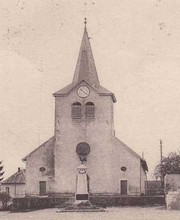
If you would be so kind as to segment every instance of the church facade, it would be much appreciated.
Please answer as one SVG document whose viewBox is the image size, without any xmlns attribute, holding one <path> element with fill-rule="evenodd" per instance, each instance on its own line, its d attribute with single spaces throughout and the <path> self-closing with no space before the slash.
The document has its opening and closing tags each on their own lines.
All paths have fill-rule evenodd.
<svg viewBox="0 0 180 220">
<path fill-rule="evenodd" d="M 26 196 L 48 196 L 75 195 L 77 188 L 77 167 L 81 164 L 85 164 L 87 168 L 88 182 L 88 191 L 90 195 L 140 195 L 145 192 L 145 181 L 147 169 L 146 161 L 143 159 L 130 148 L 115 136 L 114 127 L 114 120 L 113 107 L 116 100 L 115 95 L 100 85 L 86 27 L 85 27 L 76 67 L 72 83 L 64 88 L 54 93 L 55 101 L 55 127 L 54 136 L 48 140 L 22 159 L 26 164 Z"/>
</svg>

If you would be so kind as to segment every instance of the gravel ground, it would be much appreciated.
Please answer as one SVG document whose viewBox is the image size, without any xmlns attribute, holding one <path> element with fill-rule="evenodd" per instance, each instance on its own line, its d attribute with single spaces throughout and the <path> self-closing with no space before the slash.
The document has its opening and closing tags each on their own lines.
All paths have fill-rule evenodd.
<svg viewBox="0 0 180 220">
<path fill-rule="evenodd" d="M 57 209 L 48 209 L 29 212 L 17 213 L 4 212 L 0 212 L 0 220 L 27 220 L 31 219 L 36 220 L 70 220 L 74 219 L 79 220 L 112 220 L 116 219 L 121 220 L 169 220 L 180 220 L 180 210 L 166 210 L 162 207 L 150 207 L 146 208 L 136 207 L 119 207 L 117 208 L 108 208 L 107 207 L 106 212 L 79 213 L 56 213 Z"/>
</svg>

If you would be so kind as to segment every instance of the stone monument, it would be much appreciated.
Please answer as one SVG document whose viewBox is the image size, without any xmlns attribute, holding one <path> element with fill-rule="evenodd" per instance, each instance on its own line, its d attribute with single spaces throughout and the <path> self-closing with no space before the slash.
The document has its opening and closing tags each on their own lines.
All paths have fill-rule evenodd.
<svg viewBox="0 0 180 220">
<path fill-rule="evenodd" d="M 77 189 L 75 197 L 76 203 L 85 202 L 89 201 L 88 184 L 87 172 L 87 168 L 85 164 L 82 162 L 80 166 L 78 166 L 77 171 L 78 169 L 77 182 Z"/>
</svg>

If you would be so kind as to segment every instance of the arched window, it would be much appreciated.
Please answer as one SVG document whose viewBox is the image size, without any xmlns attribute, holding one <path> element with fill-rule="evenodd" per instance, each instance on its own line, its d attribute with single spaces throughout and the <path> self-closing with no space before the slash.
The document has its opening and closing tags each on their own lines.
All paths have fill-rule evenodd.
<svg viewBox="0 0 180 220">
<path fill-rule="evenodd" d="M 72 115 L 72 119 L 78 119 L 82 118 L 82 107 L 81 103 L 77 102 L 76 102 L 72 104 L 72 113 L 71 111 Z"/>
<path fill-rule="evenodd" d="M 91 119 L 95 118 L 95 107 L 94 103 L 91 102 L 87 102 L 85 106 L 85 118 L 87 118 Z"/>
</svg>

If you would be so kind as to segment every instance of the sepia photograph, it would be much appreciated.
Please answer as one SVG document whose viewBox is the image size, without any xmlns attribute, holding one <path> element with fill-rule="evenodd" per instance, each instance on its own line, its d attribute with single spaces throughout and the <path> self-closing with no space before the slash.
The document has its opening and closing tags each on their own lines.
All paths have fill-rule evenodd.
<svg viewBox="0 0 180 220">
<path fill-rule="evenodd" d="M 180 0 L 55 0 L 0 0 L 0 220 L 24 220 L 28 219 L 47 220 L 81 220 L 104 219 L 139 220 L 180 219 Z"/>
</svg>

